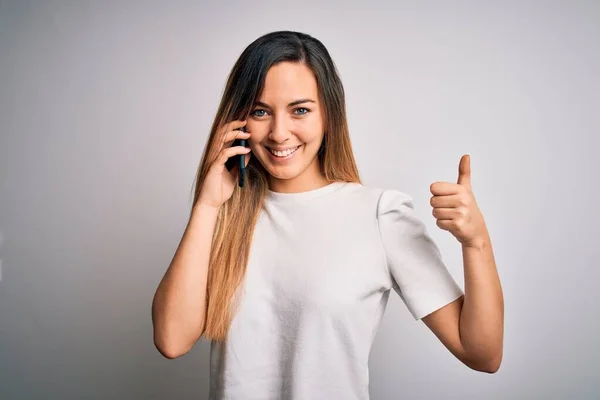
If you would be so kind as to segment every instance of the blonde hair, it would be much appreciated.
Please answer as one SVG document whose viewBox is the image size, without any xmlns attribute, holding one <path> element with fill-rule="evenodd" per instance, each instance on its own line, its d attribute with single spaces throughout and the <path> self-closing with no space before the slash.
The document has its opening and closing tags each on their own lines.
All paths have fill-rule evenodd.
<svg viewBox="0 0 600 400">
<path fill-rule="evenodd" d="M 326 49 L 320 41 L 303 33 L 287 31 L 279 31 L 267 34 L 257 39 L 243 51 L 231 71 L 199 165 L 196 178 L 193 203 L 195 204 L 209 169 L 222 149 L 222 139 L 218 133 L 221 126 L 230 121 L 246 119 L 262 90 L 266 74 L 269 68 L 277 63 L 286 61 L 303 63 L 314 72 L 317 82 L 320 102 L 324 108 L 325 132 L 322 146 L 318 156 L 322 173 L 328 181 L 361 182 L 352 149 L 346 115 L 344 90 L 336 68 Z M 234 298 L 245 274 L 255 226 L 268 190 L 268 173 L 255 157 L 251 157 L 247 169 L 247 180 L 244 188 L 235 187 L 232 197 L 220 207 L 212 241 L 207 286 L 205 326 L 203 336 L 208 339 L 220 341 L 226 338 L 234 311 Z"/>
</svg>

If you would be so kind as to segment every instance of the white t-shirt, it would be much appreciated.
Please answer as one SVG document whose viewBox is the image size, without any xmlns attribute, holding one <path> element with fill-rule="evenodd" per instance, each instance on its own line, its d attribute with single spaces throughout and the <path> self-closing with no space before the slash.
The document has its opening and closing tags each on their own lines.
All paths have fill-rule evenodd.
<svg viewBox="0 0 600 400">
<path fill-rule="evenodd" d="M 211 343 L 210 399 L 294 400 L 315 399 L 348 400 L 369 398 L 369 379 L 368 360 L 372 342 L 386 306 L 391 288 L 398 293 L 415 319 L 419 319 L 460 297 L 463 292 L 446 268 L 436 245 L 427 234 L 423 222 L 415 216 L 411 197 L 399 191 L 370 188 L 356 183 L 335 182 L 324 187 L 301 193 L 269 193 L 255 229 L 245 280 L 240 289 L 240 302 L 225 343 Z"/>
</svg>

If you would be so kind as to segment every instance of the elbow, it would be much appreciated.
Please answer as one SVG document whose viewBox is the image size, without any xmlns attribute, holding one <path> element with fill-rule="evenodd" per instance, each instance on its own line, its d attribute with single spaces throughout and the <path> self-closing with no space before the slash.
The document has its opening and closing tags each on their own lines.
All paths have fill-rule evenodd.
<svg viewBox="0 0 600 400">
<path fill-rule="evenodd" d="M 502 361 L 502 353 L 494 355 L 479 359 L 476 361 L 472 361 L 467 364 L 470 368 L 476 371 L 490 374 L 494 374 L 499 371 Z"/>
<path fill-rule="evenodd" d="M 500 368 L 501 362 L 491 362 L 477 369 L 480 372 L 482 372 L 490 374 L 495 374 Z"/>
<path fill-rule="evenodd" d="M 155 334 L 154 339 L 154 345 L 161 355 L 168 359 L 175 359 L 180 357 L 188 353 L 192 346 L 186 345 L 173 340 L 169 340 L 160 337 Z"/>
<path fill-rule="evenodd" d="M 203 333 L 203 329 L 200 330 L 200 333 L 191 337 L 182 337 L 181 332 L 173 332 L 172 328 L 170 333 L 166 328 L 160 329 L 155 328 L 153 338 L 155 347 L 161 355 L 168 359 L 176 359 L 188 353 Z"/>
<path fill-rule="evenodd" d="M 182 326 L 181 322 L 174 321 L 163 313 L 159 312 L 155 302 L 153 302 L 152 310 L 153 340 L 154 344 L 159 353 L 168 359 L 175 359 L 187 354 L 204 333 L 204 321 L 203 318 L 197 326 L 190 326 L 186 325 Z"/>
<path fill-rule="evenodd" d="M 500 354 L 493 358 L 488 362 L 487 367 L 483 372 L 485 372 L 491 374 L 498 372 L 502 363 L 502 353 L 500 353 Z"/>
</svg>

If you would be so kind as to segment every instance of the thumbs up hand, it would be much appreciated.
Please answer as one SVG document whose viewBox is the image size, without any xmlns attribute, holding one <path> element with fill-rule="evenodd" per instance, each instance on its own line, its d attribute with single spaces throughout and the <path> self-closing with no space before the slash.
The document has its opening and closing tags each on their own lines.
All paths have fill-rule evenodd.
<svg viewBox="0 0 600 400">
<path fill-rule="evenodd" d="M 439 228 L 449 231 L 464 247 L 479 247 L 488 237 L 488 231 L 483 216 L 478 207 L 473 194 L 471 184 L 470 158 L 469 155 L 463 155 L 459 164 L 459 171 L 457 183 L 441 182 L 435 182 L 430 186 L 430 190 L 433 195 L 430 200 L 430 203 L 433 208 L 432 214 L 437 219 L 436 223 Z"/>
</svg>

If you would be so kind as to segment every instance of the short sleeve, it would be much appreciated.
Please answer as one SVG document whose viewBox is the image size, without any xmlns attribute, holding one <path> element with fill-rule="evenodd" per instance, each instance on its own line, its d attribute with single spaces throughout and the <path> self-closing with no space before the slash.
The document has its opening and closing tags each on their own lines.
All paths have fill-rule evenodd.
<svg viewBox="0 0 600 400">
<path fill-rule="evenodd" d="M 450 303 L 464 294 L 445 266 L 438 247 L 427 233 L 424 223 L 415 214 L 411 196 L 395 190 L 385 190 L 380 197 L 377 210 L 378 222 L 382 242 L 386 255 L 388 266 L 393 282 L 393 288 L 399 295 L 415 319 L 418 320 Z"/>
</svg>

